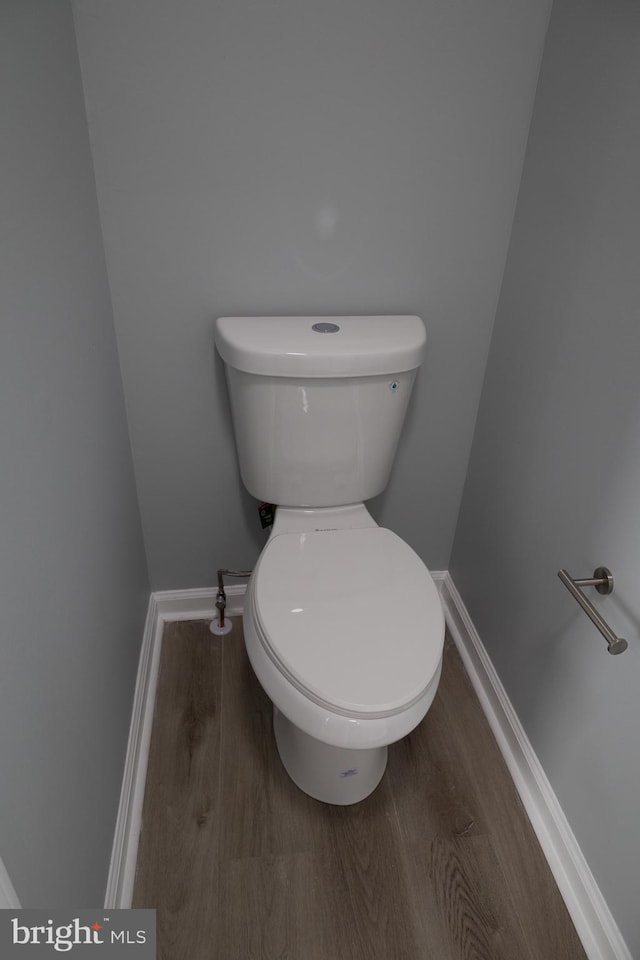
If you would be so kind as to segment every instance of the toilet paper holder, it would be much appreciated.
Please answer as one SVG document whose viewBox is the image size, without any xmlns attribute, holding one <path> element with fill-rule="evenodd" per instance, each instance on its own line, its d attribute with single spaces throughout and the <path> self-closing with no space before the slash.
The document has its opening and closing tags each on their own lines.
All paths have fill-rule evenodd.
<svg viewBox="0 0 640 960">
<path fill-rule="evenodd" d="M 573 579 L 565 568 L 558 571 L 558 577 L 607 641 L 608 652 L 614 656 L 627 650 L 628 644 L 626 640 L 617 636 L 583 593 L 581 587 L 592 586 L 602 595 L 612 594 L 614 585 L 613 577 L 610 570 L 604 566 L 596 567 L 592 578 Z"/>
</svg>

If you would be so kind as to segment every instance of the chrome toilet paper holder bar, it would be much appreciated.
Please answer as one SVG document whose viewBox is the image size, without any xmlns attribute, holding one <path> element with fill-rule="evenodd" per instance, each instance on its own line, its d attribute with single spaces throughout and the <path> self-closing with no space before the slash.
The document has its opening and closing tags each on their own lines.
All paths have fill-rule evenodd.
<svg viewBox="0 0 640 960">
<path fill-rule="evenodd" d="M 564 569 L 559 570 L 558 576 L 562 582 L 607 641 L 608 652 L 614 656 L 627 650 L 628 644 L 626 640 L 617 636 L 583 593 L 580 587 L 593 586 L 600 594 L 607 595 L 613 592 L 614 583 L 612 574 L 605 566 L 596 567 L 592 578 L 575 579 Z"/>
</svg>

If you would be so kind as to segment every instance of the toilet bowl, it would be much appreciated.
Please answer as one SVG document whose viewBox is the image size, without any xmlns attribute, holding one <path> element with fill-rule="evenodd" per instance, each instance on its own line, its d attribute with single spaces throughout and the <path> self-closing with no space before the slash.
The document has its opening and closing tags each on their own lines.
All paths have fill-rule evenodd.
<svg viewBox="0 0 640 960">
<path fill-rule="evenodd" d="M 392 531 L 377 526 L 363 504 L 334 510 L 278 510 L 272 533 L 250 580 L 244 614 L 245 645 L 255 674 L 274 705 L 274 732 L 281 761 L 294 782 L 311 797 L 333 804 L 355 803 L 372 793 L 385 772 L 388 745 L 404 737 L 423 719 L 436 693 L 442 664 L 444 620 L 438 592 L 427 568 L 411 548 Z"/>
<path fill-rule="evenodd" d="M 216 321 L 216 346 L 225 366 L 239 467 L 245 488 L 257 499 L 277 506 L 272 532 L 253 570 L 245 603 L 244 630 L 246 648 L 255 673 L 274 706 L 274 734 L 281 759 L 292 780 L 311 797 L 333 804 L 354 804 L 372 792 L 385 772 L 388 745 L 404 737 L 420 723 L 434 698 L 441 671 L 444 630 L 443 610 L 431 575 L 416 553 L 395 533 L 377 525 L 363 504 L 386 488 L 416 375 L 425 354 L 426 331 L 419 316 L 223 317 Z"/>
</svg>

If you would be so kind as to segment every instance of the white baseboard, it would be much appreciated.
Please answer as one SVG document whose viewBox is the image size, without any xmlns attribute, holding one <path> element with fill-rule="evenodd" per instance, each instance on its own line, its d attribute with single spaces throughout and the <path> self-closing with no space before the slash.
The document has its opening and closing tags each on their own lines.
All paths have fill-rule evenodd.
<svg viewBox="0 0 640 960">
<path fill-rule="evenodd" d="M 217 614 L 215 603 L 217 592 L 215 588 L 181 590 L 157 592 L 153 594 L 159 617 L 165 622 L 182 620 L 213 619 Z M 232 584 L 224 586 L 228 602 L 225 611 L 225 615 L 232 616 L 242 615 L 244 595 L 246 590 L 246 584 Z"/>
<path fill-rule="evenodd" d="M 131 907 L 146 777 L 162 637 L 163 621 L 159 615 L 156 595 L 152 593 L 150 597 L 139 661 L 125 765 L 104 905 L 107 909 Z"/>
<path fill-rule="evenodd" d="M 8 873 L 1 858 L 0 859 L 0 909 L 10 908 L 11 909 L 19 909 L 21 905 L 14 888 Z"/>
<path fill-rule="evenodd" d="M 631 955 L 596 883 L 566 818 L 453 582 L 447 571 L 431 571 L 442 598 L 447 624 L 553 874 L 589 960 L 632 960 Z M 159 663 L 164 623 L 177 620 L 214 619 L 216 589 L 161 591 L 151 595 L 140 658 L 126 762 L 105 902 L 107 908 L 126 908 L 131 906 Z M 230 602 L 225 612 L 230 616 L 241 616 L 246 584 L 224 587 Z"/>
<path fill-rule="evenodd" d="M 217 615 L 215 604 L 217 591 L 213 589 L 193 589 L 151 593 L 139 661 L 124 772 L 104 904 L 107 909 L 131 907 L 135 875 L 139 837 L 142 824 L 142 812 L 163 633 L 165 623 L 179 620 L 212 619 Z M 229 601 L 225 612 L 227 616 L 241 616 L 245 584 L 225 586 L 225 592 Z"/>
<path fill-rule="evenodd" d="M 631 955 L 585 859 L 557 798 L 533 749 L 448 571 L 443 577 L 440 588 L 448 628 L 462 657 L 466 669 L 558 886 L 589 960 L 632 960 Z"/>
</svg>

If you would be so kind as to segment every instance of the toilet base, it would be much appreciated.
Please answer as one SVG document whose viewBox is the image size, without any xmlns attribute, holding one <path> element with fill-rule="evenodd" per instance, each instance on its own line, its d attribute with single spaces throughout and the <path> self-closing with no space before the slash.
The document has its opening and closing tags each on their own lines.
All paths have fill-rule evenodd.
<svg viewBox="0 0 640 960">
<path fill-rule="evenodd" d="M 345 749 L 324 743 L 308 735 L 293 724 L 274 706 L 273 723 L 276 742 L 282 763 L 293 782 L 305 793 L 317 800 L 334 805 L 349 805 L 365 799 L 378 785 L 385 771 L 387 760 L 387 746 L 365 749 Z"/>
</svg>

